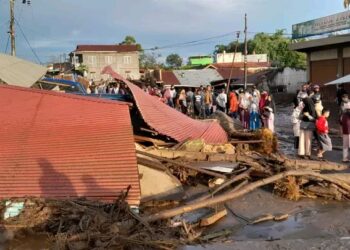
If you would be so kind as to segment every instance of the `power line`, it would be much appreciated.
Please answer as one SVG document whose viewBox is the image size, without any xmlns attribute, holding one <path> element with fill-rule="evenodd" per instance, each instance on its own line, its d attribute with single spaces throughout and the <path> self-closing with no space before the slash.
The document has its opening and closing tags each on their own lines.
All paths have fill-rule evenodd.
<svg viewBox="0 0 350 250">
<path fill-rule="evenodd" d="M 32 47 L 23 30 L 21 26 L 15 17 L 15 21 L 21 32 L 24 38 L 31 50 L 33 54 L 36 58 L 39 63 L 42 64 L 42 63 L 34 49 Z"/>
</svg>

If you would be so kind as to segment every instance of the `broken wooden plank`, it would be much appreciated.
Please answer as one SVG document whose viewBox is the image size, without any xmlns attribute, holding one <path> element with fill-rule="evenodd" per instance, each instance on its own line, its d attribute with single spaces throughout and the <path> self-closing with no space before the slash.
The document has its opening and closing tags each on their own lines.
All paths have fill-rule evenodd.
<svg viewBox="0 0 350 250">
<path fill-rule="evenodd" d="M 139 143 L 140 142 L 149 142 L 156 146 L 172 146 L 176 144 L 171 142 L 166 142 L 162 140 L 152 138 L 144 136 L 136 135 L 134 135 L 134 141 Z"/>
<path fill-rule="evenodd" d="M 174 165 L 185 168 L 189 169 L 205 174 L 212 176 L 221 178 L 225 179 L 228 178 L 224 175 L 207 170 L 192 166 L 184 163 L 180 163 L 176 161 L 169 159 L 157 156 L 154 155 L 149 153 L 138 150 L 136 150 L 137 154 L 139 154 L 154 158 L 159 160 L 162 161 L 168 162 Z"/>
<path fill-rule="evenodd" d="M 241 140 L 231 140 L 230 143 L 233 144 L 258 144 L 263 142 L 263 140 L 243 140 L 245 141 Z"/>
<path fill-rule="evenodd" d="M 228 210 L 224 209 L 211 215 L 205 218 L 202 218 L 200 222 L 200 226 L 207 226 L 211 225 L 215 223 L 227 215 L 227 211 Z"/>
</svg>

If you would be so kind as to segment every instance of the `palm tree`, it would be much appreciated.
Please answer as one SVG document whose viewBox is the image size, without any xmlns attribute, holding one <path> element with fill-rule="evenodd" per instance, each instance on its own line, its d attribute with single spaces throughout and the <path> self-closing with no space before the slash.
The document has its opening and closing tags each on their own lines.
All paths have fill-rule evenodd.
<svg viewBox="0 0 350 250">
<path fill-rule="evenodd" d="M 349 8 L 350 6 L 350 0 L 344 0 L 344 8 Z"/>
</svg>

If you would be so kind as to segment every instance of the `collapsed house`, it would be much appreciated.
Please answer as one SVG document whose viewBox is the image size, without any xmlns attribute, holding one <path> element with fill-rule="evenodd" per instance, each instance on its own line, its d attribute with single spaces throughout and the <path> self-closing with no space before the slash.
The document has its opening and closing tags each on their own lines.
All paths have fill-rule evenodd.
<svg viewBox="0 0 350 250">
<path fill-rule="evenodd" d="M 4 199 L 9 198 L 35 197 L 50 198 L 84 197 L 109 201 L 113 200 L 130 186 L 128 201 L 130 205 L 138 205 L 140 201 L 140 186 L 132 127 L 129 112 L 129 105 L 121 102 L 90 98 L 47 91 L 0 85 L 0 165 L 1 169 L 0 188 L 0 198 Z"/>
<path fill-rule="evenodd" d="M 186 140 L 202 139 L 207 143 L 217 143 L 222 144 L 228 142 L 227 134 L 217 121 L 202 121 L 193 119 L 189 117 L 161 102 L 156 98 L 146 93 L 137 86 L 126 80 L 117 73 L 113 71 L 111 67 L 106 67 L 103 72 L 104 74 L 108 74 L 115 79 L 124 81 L 131 91 L 135 102 L 140 113 L 143 119 L 149 126 L 153 130 L 160 134 L 171 138 L 178 142 L 182 142 Z"/>
</svg>

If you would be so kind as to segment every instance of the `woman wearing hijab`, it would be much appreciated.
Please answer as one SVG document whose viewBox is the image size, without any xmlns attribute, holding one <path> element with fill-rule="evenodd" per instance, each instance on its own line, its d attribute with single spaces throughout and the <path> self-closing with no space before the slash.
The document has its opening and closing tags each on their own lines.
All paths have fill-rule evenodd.
<svg viewBox="0 0 350 250">
<path fill-rule="evenodd" d="M 186 93 L 185 89 L 182 89 L 179 96 L 179 103 L 181 110 L 181 111 L 183 114 L 187 114 L 187 106 L 186 97 Z"/>
<path fill-rule="evenodd" d="M 317 114 L 315 108 L 314 103 L 311 98 L 305 98 L 303 99 L 304 107 L 302 111 L 300 127 L 299 144 L 298 156 L 305 158 L 304 157 L 310 158 L 311 156 L 311 149 L 312 137 L 315 130 L 315 121 L 317 117 Z"/>
</svg>

